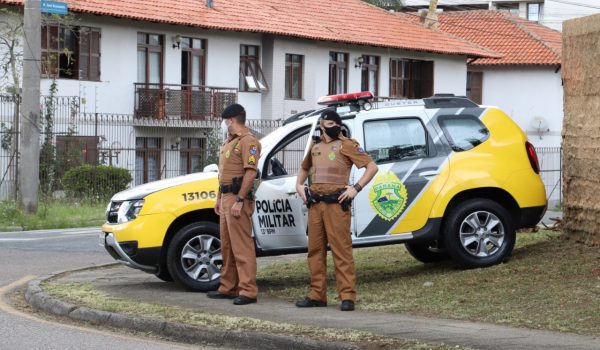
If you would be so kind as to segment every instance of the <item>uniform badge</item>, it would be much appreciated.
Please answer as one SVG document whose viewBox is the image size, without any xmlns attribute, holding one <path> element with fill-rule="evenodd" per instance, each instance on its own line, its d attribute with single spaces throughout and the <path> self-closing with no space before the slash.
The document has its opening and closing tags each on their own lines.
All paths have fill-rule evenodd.
<svg viewBox="0 0 600 350">
<path fill-rule="evenodd" d="M 235 152 L 240 152 L 240 145 L 239 141 L 235 144 L 234 149 Z"/>
<path fill-rule="evenodd" d="M 330 152 L 328 156 L 331 161 L 335 160 L 336 157 L 335 152 Z"/>
<path fill-rule="evenodd" d="M 250 145 L 249 153 L 252 155 L 256 155 L 257 153 L 257 149 L 256 145 Z"/>
<path fill-rule="evenodd" d="M 248 165 L 256 165 L 256 159 L 255 157 L 251 155 L 251 156 L 248 157 Z"/>
<path fill-rule="evenodd" d="M 229 159 L 231 154 L 230 151 L 231 150 L 227 150 L 225 154 L 225 156 L 228 160 Z"/>
<path fill-rule="evenodd" d="M 388 171 L 379 174 L 375 179 L 373 184 L 369 192 L 369 200 L 372 208 L 383 220 L 391 221 L 397 217 L 402 213 L 406 206 L 408 195 L 406 187 L 398 178 L 395 173 Z"/>
</svg>

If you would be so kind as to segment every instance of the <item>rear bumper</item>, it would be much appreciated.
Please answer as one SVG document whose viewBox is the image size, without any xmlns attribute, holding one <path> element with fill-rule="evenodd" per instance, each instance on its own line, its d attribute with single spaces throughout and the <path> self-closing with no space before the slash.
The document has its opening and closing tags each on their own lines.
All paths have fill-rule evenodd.
<svg viewBox="0 0 600 350">
<path fill-rule="evenodd" d="M 518 229 L 519 228 L 528 228 L 535 227 L 541 220 L 546 212 L 547 206 L 542 206 L 524 208 L 521 208 L 521 217 Z"/>
</svg>

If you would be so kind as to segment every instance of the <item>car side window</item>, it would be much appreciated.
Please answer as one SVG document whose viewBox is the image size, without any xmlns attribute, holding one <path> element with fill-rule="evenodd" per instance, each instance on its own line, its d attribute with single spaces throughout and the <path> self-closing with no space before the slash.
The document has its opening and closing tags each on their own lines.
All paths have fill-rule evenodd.
<svg viewBox="0 0 600 350">
<path fill-rule="evenodd" d="M 466 151 L 472 149 L 485 141 L 489 138 L 489 131 L 481 121 L 476 116 L 463 115 L 459 116 L 455 115 L 449 116 L 441 116 L 439 119 L 439 123 L 444 133 L 448 139 L 453 150 L 457 152 Z"/>
<path fill-rule="evenodd" d="M 298 172 L 303 159 L 304 152 L 306 145 L 308 142 L 310 127 L 305 127 L 305 128 L 298 130 L 287 137 L 268 155 L 268 158 L 265 163 L 265 170 L 263 173 L 263 178 L 272 178 L 282 176 L 296 175 Z"/>
<path fill-rule="evenodd" d="M 364 123 L 365 149 L 374 161 L 379 163 L 427 157 L 428 153 L 426 130 L 420 120 L 416 118 L 404 118 L 400 119 L 394 119 L 370 121 Z"/>
</svg>

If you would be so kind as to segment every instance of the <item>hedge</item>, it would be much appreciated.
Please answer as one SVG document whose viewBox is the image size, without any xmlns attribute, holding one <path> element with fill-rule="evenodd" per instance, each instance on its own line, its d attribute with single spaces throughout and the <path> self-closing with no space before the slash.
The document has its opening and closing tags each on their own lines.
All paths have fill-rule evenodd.
<svg viewBox="0 0 600 350">
<path fill-rule="evenodd" d="M 83 199 L 95 201 L 108 200 L 114 194 L 127 188 L 128 184 L 132 181 L 132 177 L 127 169 L 102 165 L 98 166 L 86 165 L 88 164 L 70 168 L 63 177 L 62 181 L 67 197 L 75 199 Z"/>
</svg>

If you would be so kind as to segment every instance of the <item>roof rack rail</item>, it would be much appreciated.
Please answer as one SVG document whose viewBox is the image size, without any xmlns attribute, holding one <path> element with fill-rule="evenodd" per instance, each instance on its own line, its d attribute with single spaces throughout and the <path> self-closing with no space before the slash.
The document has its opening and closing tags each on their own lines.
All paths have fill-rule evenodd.
<svg viewBox="0 0 600 350">
<path fill-rule="evenodd" d="M 456 96 L 453 94 L 436 94 L 429 98 L 422 98 L 425 103 L 425 108 L 429 109 L 446 108 L 476 108 L 480 106 L 475 103 L 464 96 Z"/>
</svg>

